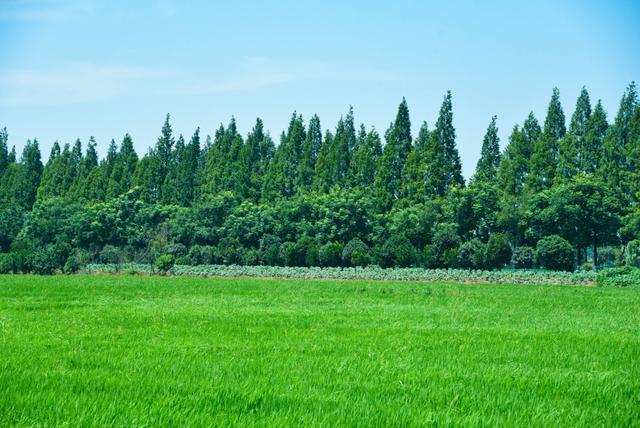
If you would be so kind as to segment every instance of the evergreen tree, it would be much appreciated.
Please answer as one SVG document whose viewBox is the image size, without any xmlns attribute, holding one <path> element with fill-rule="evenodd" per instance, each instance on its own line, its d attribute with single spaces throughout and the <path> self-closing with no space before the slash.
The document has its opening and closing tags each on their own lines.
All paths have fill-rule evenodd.
<svg viewBox="0 0 640 428">
<path fill-rule="evenodd" d="M 378 134 L 373 128 L 367 133 L 363 124 L 359 132 L 357 140 L 356 148 L 351 161 L 350 168 L 351 186 L 365 190 L 371 190 L 371 185 L 375 179 L 378 163 L 382 153 L 382 145 Z"/>
<path fill-rule="evenodd" d="M 479 183 L 492 184 L 496 182 L 500 161 L 500 152 L 498 130 L 496 123 L 497 117 L 493 116 L 490 123 L 483 140 L 480 159 L 478 160 L 475 173 L 472 181 Z"/>
<path fill-rule="evenodd" d="M 279 197 L 290 197 L 297 194 L 299 179 L 298 175 L 301 152 L 303 143 L 306 137 L 306 132 L 302 116 L 298 115 L 294 112 L 290 121 L 287 132 L 282 134 L 280 143 L 276 150 L 273 160 L 270 165 L 265 177 L 262 195 L 264 200 L 269 201 Z"/>
<path fill-rule="evenodd" d="M 451 97 L 451 92 L 447 91 L 435 126 L 434 137 L 438 140 L 439 144 L 444 150 L 444 160 L 446 167 L 446 185 L 447 189 L 452 186 L 459 185 L 464 185 L 464 181 L 461 171 L 461 163 L 455 141 L 455 129 L 453 126 L 453 117 Z"/>
<path fill-rule="evenodd" d="M 4 172 L 7 168 L 9 164 L 9 153 L 7 144 L 8 138 L 8 134 L 6 128 L 0 129 L 0 178 Z"/>
<path fill-rule="evenodd" d="M 119 152 L 115 157 L 108 183 L 107 197 L 110 198 L 116 197 L 127 192 L 131 188 L 133 179 L 137 165 L 138 157 L 133 146 L 133 142 L 130 135 L 126 134 L 122 141 Z"/>
<path fill-rule="evenodd" d="M 158 159 L 158 183 L 153 186 L 161 190 L 159 196 L 162 197 L 162 187 L 170 169 L 173 155 L 173 147 L 175 142 L 172 133 L 172 129 L 170 123 L 170 114 L 167 113 L 161 132 L 161 136 L 159 137 L 155 147 L 154 154 Z"/>
<path fill-rule="evenodd" d="M 502 157 L 498 171 L 498 183 L 503 192 L 507 195 L 512 196 L 518 196 L 522 194 L 528 176 L 530 171 L 530 162 L 534 149 L 534 145 L 541 135 L 541 129 L 536 118 L 531 111 L 526 119 L 522 129 L 515 125 L 509 138 L 509 143 L 505 149 Z"/>
<path fill-rule="evenodd" d="M 617 189 L 623 194 L 629 195 L 629 184 L 626 180 L 628 177 L 630 165 L 626 156 L 630 151 L 629 146 L 633 143 L 630 141 L 631 121 L 638 104 L 638 97 L 635 82 L 632 82 L 626 90 L 621 100 L 619 109 L 613 123 L 608 129 L 604 145 L 604 156 L 601 173 L 611 188 Z"/>
<path fill-rule="evenodd" d="M 553 184 L 559 153 L 559 143 L 566 133 L 565 118 L 559 99 L 559 90 L 554 88 L 547 112 L 542 135 L 537 141 L 535 145 L 534 152 L 531 158 L 531 174 L 528 175 L 527 182 L 527 186 L 530 192 L 534 193 L 549 188 Z"/>
<path fill-rule="evenodd" d="M 436 195 L 436 193 L 427 191 L 427 187 L 432 186 L 434 182 L 428 181 L 430 177 L 429 172 L 433 172 L 435 165 L 426 166 L 429 161 L 434 159 L 434 153 L 429 151 L 432 147 L 429 146 L 431 136 L 426 121 L 424 121 L 421 126 L 414 146 L 407 158 L 403 174 L 403 196 L 412 202 L 421 202 Z"/>
<path fill-rule="evenodd" d="M 411 126 L 408 107 L 404 97 L 398 108 L 395 122 L 392 123 L 385 134 L 386 143 L 383 149 L 383 152 L 378 169 L 378 173 L 374 184 L 379 205 L 384 209 L 389 209 L 393 203 L 401 196 L 402 186 L 402 176 L 405 164 L 412 147 Z"/>
<path fill-rule="evenodd" d="M 585 173 L 585 157 L 589 157 L 586 153 L 588 146 L 586 141 L 591 113 L 591 105 L 589 95 L 585 87 L 583 87 L 576 103 L 576 107 L 571 119 L 569 129 L 566 135 L 560 140 L 558 162 L 556 173 L 560 179 L 570 179 L 579 173 Z"/>
<path fill-rule="evenodd" d="M 607 115 L 599 99 L 587 124 L 587 133 L 585 137 L 585 144 L 583 154 L 581 168 L 586 174 L 597 174 L 601 169 L 602 160 L 604 155 L 604 145 L 608 127 Z"/>
<path fill-rule="evenodd" d="M 316 191 L 323 193 L 329 192 L 332 182 L 332 171 L 330 167 L 330 148 L 333 144 L 333 135 L 328 129 L 325 134 L 324 139 L 319 152 L 315 168 L 313 187 Z"/>
<path fill-rule="evenodd" d="M 319 116 L 315 115 L 310 119 L 306 137 L 301 150 L 301 157 L 298 174 L 300 183 L 299 184 L 300 188 L 304 191 L 308 190 L 312 186 L 314 178 L 315 167 L 322 143 L 322 133 Z"/>
<path fill-rule="evenodd" d="M 17 185 L 15 189 L 16 196 L 16 202 L 25 209 L 30 210 L 35 202 L 38 188 L 43 172 L 43 166 L 38 142 L 35 138 L 33 142 L 28 141 L 23 150 L 21 158 L 21 173 L 17 180 Z"/>
</svg>

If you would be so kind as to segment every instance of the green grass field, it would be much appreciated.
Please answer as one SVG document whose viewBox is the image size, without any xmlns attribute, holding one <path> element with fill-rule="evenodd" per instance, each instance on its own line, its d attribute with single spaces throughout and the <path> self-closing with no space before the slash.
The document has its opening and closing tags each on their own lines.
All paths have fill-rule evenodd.
<svg viewBox="0 0 640 428">
<path fill-rule="evenodd" d="M 624 426 L 640 425 L 640 289 L 547 286 L 463 285 L 396 282 L 175 278 L 131 276 L 0 276 L 0 426 L 205 426 L 234 425 L 411 426 L 415 425 Z"/>
</svg>

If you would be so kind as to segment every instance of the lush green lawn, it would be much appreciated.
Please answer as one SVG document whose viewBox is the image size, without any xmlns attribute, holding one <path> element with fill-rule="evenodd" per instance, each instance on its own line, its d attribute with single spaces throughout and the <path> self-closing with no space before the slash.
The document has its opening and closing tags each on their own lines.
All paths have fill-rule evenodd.
<svg viewBox="0 0 640 428">
<path fill-rule="evenodd" d="M 492 425 L 628 426 L 640 424 L 640 289 L 607 289 L 568 287 L 465 285 L 411 283 L 137 277 L 129 276 L 0 276 L 0 426 L 97 425 L 101 426 L 268 425 L 362 425 L 395 426 L 439 424 Z"/>
</svg>

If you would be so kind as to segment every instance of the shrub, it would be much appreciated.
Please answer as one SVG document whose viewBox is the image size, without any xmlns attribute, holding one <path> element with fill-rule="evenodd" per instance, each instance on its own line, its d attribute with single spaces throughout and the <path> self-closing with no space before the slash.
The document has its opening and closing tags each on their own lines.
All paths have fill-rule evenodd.
<svg viewBox="0 0 640 428">
<path fill-rule="evenodd" d="M 473 239 L 464 243 L 463 243 L 458 251 L 458 266 L 462 268 L 471 269 L 481 269 L 484 263 L 484 258 L 485 244 L 478 239 Z"/>
<path fill-rule="evenodd" d="M 301 251 L 299 247 L 293 242 L 283 242 L 280 247 L 280 259 L 283 260 L 285 266 L 303 266 L 304 264 L 305 253 Z"/>
<path fill-rule="evenodd" d="M 590 263 L 584 263 L 582 266 L 582 270 L 588 272 L 593 270 L 593 265 Z"/>
<path fill-rule="evenodd" d="M 619 287 L 640 286 L 640 269 L 636 269 L 628 267 L 620 267 L 618 268 L 602 269 L 597 275 L 597 284 L 600 286 L 612 286 Z"/>
<path fill-rule="evenodd" d="M 31 260 L 30 264 L 32 273 L 43 275 L 50 275 L 62 268 L 62 263 L 60 259 L 60 255 L 55 246 L 50 244 L 40 249 L 34 250 L 31 255 Z"/>
<path fill-rule="evenodd" d="M 260 240 L 258 253 L 259 259 L 262 264 L 275 266 L 277 265 L 281 265 L 282 261 L 280 257 L 280 251 L 281 241 L 278 237 L 268 234 L 264 234 Z"/>
<path fill-rule="evenodd" d="M 505 265 L 510 262 L 512 254 L 511 246 L 506 235 L 498 233 L 491 235 L 486 246 L 485 253 L 485 267 L 490 270 L 503 268 Z"/>
<path fill-rule="evenodd" d="M 414 265 L 418 258 L 416 249 L 406 237 L 402 236 L 393 236 L 385 241 L 380 250 L 379 260 L 381 267 L 408 267 Z"/>
<path fill-rule="evenodd" d="M 164 254 L 157 257 L 154 264 L 157 270 L 163 274 L 166 274 L 175 264 L 175 257 L 170 254 Z"/>
<path fill-rule="evenodd" d="M 340 243 L 334 242 L 330 242 L 320 246 L 318 253 L 318 259 L 320 266 L 327 267 L 337 267 L 341 265 L 343 247 Z"/>
<path fill-rule="evenodd" d="M 91 256 L 89 252 L 85 250 L 81 249 L 75 249 L 67 259 L 63 269 L 64 273 L 75 273 L 88 264 L 91 260 Z"/>
<path fill-rule="evenodd" d="M 239 264 L 241 263 L 244 250 L 238 240 L 234 238 L 225 237 L 220 240 L 217 246 L 217 254 L 213 251 L 212 256 L 215 262 L 220 262 L 224 264 Z M 214 259 L 219 258 L 219 261 Z"/>
<path fill-rule="evenodd" d="M 99 254 L 99 259 L 101 263 L 120 264 L 124 262 L 126 258 L 123 250 L 119 248 L 112 245 L 105 245 Z"/>
<path fill-rule="evenodd" d="M 213 264 L 215 259 L 214 255 L 218 253 L 216 247 L 208 246 L 194 245 L 189 249 L 189 253 L 186 257 L 188 264 L 192 265 L 209 264 Z"/>
<path fill-rule="evenodd" d="M 358 238 L 352 238 L 345 246 L 342 252 L 342 261 L 344 266 L 365 266 L 369 264 L 370 260 L 370 249 L 363 241 Z"/>
<path fill-rule="evenodd" d="M 8 253 L 0 253 L 0 274 L 6 274 L 14 272 L 14 265 L 13 258 L 12 254 Z"/>
<path fill-rule="evenodd" d="M 550 235 L 538 241 L 536 249 L 538 261 L 546 269 L 558 271 L 573 271 L 575 266 L 575 251 L 571 244 L 563 238 L 557 235 Z"/>
<path fill-rule="evenodd" d="M 633 240 L 628 243 L 626 247 L 625 260 L 625 265 L 631 267 L 640 268 L 640 240 Z"/>
<path fill-rule="evenodd" d="M 516 247 L 513 252 L 511 262 L 516 269 L 532 269 L 535 265 L 535 252 L 532 247 L 524 246 Z"/>
<path fill-rule="evenodd" d="M 436 269 L 439 265 L 434 246 L 432 245 L 426 245 L 423 250 L 422 257 L 425 268 L 430 269 Z"/>
</svg>

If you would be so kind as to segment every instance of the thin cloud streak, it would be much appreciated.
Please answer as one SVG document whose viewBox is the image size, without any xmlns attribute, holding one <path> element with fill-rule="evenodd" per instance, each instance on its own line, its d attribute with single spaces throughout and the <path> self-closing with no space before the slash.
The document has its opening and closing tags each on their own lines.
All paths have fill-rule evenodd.
<svg viewBox="0 0 640 428">
<path fill-rule="evenodd" d="M 264 60 L 248 59 L 235 74 L 240 77 L 226 78 L 207 78 L 180 70 L 132 66 L 100 66 L 85 64 L 69 64 L 63 67 L 47 71 L 33 70 L 0 70 L 0 107 L 15 106 L 58 105 L 101 102 L 132 95 L 163 96 L 195 96 L 219 93 L 242 92 L 265 89 L 274 86 L 304 81 L 319 80 L 347 81 L 370 80 L 376 81 L 391 80 L 396 77 L 387 72 L 375 70 L 355 70 L 341 71 L 338 67 L 317 63 L 310 63 L 304 66 L 290 67 L 275 66 Z"/>
</svg>

